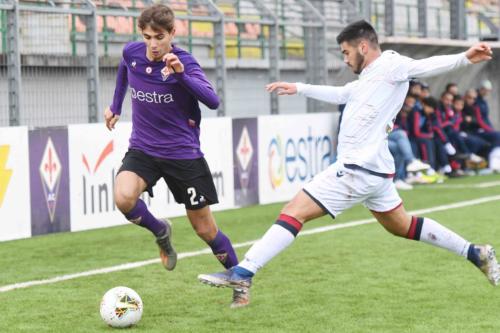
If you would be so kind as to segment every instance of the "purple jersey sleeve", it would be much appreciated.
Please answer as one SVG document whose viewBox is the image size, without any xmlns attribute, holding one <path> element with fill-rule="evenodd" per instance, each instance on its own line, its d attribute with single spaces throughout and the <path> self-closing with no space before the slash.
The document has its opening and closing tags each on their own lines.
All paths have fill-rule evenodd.
<svg viewBox="0 0 500 333">
<path fill-rule="evenodd" d="M 204 104 L 211 109 L 216 109 L 219 105 L 219 99 L 210 83 L 206 77 L 204 73 L 200 67 L 196 62 L 192 62 L 185 65 L 185 69 L 183 73 L 175 73 L 174 76 L 182 86 L 198 100 Z"/>
<path fill-rule="evenodd" d="M 115 89 L 112 104 L 110 108 L 113 114 L 120 115 L 122 110 L 122 106 L 127 90 L 128 85 L 127 68 L 126 64 L 123 57 L 119 65 L 118 70 Z"/>
</svg>

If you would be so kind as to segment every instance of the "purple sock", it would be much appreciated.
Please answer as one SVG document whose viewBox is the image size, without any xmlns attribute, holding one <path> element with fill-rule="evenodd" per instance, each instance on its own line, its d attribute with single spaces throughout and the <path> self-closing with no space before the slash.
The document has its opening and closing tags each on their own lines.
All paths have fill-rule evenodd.
<svg viewBox="0 0 500 333">
<path fill-rule="evenodd" d="M 224 267 L 228 269 L 238 264 L 238 259 L 236 255 L 232 245 L 228 237 L 219 230 L 215 238 L 210 242 L 208 244 L 211 248 L 214 254 Z"/>
<path fill-rule="evenodd" d="M 145 228 L 149 230 L 156 236 L 158 236 L 162 234 L 166 227 L 164 223 L 155 218 L 149 211 L 145 203 L 140 199 L 138 199 L 136 204 L 134 208 L 128 213 L 124 214 L 127 219 L 131 222 Z"/>
</svg>

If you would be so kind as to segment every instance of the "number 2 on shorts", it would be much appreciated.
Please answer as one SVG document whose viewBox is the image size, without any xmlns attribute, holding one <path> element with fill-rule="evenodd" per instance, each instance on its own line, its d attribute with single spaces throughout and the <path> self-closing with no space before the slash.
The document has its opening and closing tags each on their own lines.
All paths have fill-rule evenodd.
<svg viewBox="0 0 500 333">
<path fill-rule="evenodd" d="M 196 198 L 196 189 L 193 187 L 189 187 L 188 189 L 187 187 L 187 192 L 190 197 L 190 202 L 192 206 L 199 204 L 198 200 L 194 199 Z"/>
</svg>

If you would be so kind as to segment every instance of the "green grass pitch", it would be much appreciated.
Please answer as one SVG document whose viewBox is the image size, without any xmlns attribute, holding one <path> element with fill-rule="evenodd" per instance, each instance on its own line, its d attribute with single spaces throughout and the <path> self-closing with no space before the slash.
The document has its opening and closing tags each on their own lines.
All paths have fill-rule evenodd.
<svg viewBox="0 0 500 333">
<path fill-rule="evenodd" d="M 0 292 L 0 332 L 113 332 L 99 317 L 99 301 L 108 289 L 121 285 L 133 288 L 141 295 L 144 303 L 143 317 L 139 324 L 129 330 L 135 332 L 395 332 L 500 332 L 500 289 L 491 286 L 477 268 L 454 254 L 425 244 L 394 237 L 376 223 L 298 237 L 292 245 L 267 265 L 254 279 L 251 304 L 245 308 L 232 310 L 228 307 L 231 297 L 231 290 L 211 288 L 197 282 L 197 274 L 218 271 L 223 269 L 213 256 L 205 254 L 181 259 L 174 272 L 167 272 L 157 263 L 137 268 L 4 292 Z M 62 233 L 0 243 L 0 287 L 15 283 L 48 278 L 155 258 L 158 252 L 152 236 L 148 231 L 132 225 L 74 233 Z M 500 201 L 491 202 L 426 214 L 473 242 L 481 243 L 488 242 L 500 249 Z M 500 194 L 500 186 L 476 187 L 480 183 L 500 181 L 500 175 L 449 180 L 442 186 L 421 186 L 409 192 L 401 192 L 407 210 L 427 208 Z M 282 205 L 275 204 L 214 213 L 219 225 L 235 244 L 258 239 L 274 221 Z M 179 253 L 205 249 L 206 245 L 196 236 L 185 218 L 175 218 L 174 223 L 174 243 Z M 364 207 L 356 206 L 334 220 L 325 217 L 305 225 L 304 230 L 372 217 Z M 237 249 L 240 259 L 249 247 Z"/>
</svg>

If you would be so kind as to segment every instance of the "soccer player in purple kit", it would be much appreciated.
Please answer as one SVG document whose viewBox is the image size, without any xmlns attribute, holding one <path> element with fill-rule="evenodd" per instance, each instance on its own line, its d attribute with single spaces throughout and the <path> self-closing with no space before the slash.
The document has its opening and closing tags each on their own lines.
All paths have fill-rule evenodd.
<svg viewBox="0 0 500 333">
<path fill-rule="evenodd" d="M 114 197 L 117 206 L 128 220 L 151 231 L 156 237 L 162 263 L 167 270 L 174 270 L 177 260 L 177 254 L 172 245 L 172 225 L 167 219 L 160 220 L 153 216 L 140 196 L 145 190 L 153 197 L 153 187 L 160 178 L 164 179 L 177 202 L 185 205 L 188 218 L 199 237 L 208 244 L 219 261 L 227 268 L 237 265 L 238 260 L 229 238 L 218 229 L 209 205 L 219 202 L 211 173 L 201 151 L 199 142 L 201 114 L 198 102 L 201 102 L 211 109 L 216 109 L 219 104 L 219 99 L 198 63 L 191 54 L 172 44 L 175 33 L 173 11 L 165 5 L 156 4 L 144 9 L 138 20 L 138 25 L 142 32 L 144 42 L 130 42 L 124 47 L 122 60 L 119 65 L 113 102 L 104 112 L 105 124 L 111 131 L 119 119 L 123 102 L 128 86 L 130 86 L 132 103 L 132 132 L 129 143 L 129 147 L 115 181 Z M 248 290 L 234 291 L 231 307 L 239 307 L 248 304 Z"/>
</svg>

